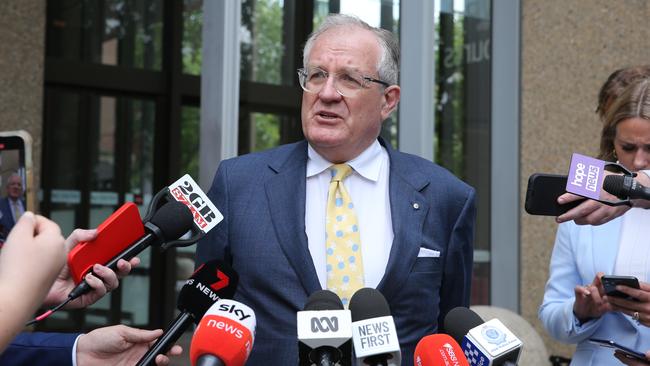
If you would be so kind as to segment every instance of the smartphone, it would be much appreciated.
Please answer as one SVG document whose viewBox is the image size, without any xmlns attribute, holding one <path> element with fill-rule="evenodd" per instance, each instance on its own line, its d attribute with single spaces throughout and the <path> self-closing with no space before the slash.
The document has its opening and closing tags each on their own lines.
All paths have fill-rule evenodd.
<svg viewBox="0 0 650 366">
<path fill-rule="evenodd" d="M 95 239 L 91 241 L 78 243 L 68 254 L 68 266 L 72 275 L 73 280 L 77 284 L 81 281 L 86 274 L 91 271 L 94 264 L 104 264 L 126 249 L 133 243 L 144 235 L 144 226 L 140 217 L 138 208 L 133 202 L 127 202 L 116 211 L 97 227 L 97 235 Z"/>
<path fill-rule="evenodd" d="M 532 215 L 537 215 L 558 216 L 564 213 L 582 203 L 583 199 L 561 205 L 557 203 L 557 198 L 566 192 L 567 175 L 560 175 L 539 173 L 535 173 L 529 177 L 528 182 L 525 203 L 525 211 Z"/>
<path fill-rule="evenodd" d="M 595 344 L 605 347 L 611 348 L 619 351 L 628 357 L 648 363 L 648 361 L 645 357 L 644 353 L 636 351 L 624 346 L 617 343 L 611 340 L 607 340 L 591 338 L 589 341 Z"/>
<path fill-rule="evenodd" d="M 20 216 L 26 211 L 36 211 L 33 190 L 32 163 L 32 138 L 26 131 L 0 131 L 0 247 Z"/>
<path fill-rule="evenodd" d="M 633 276 L 625 276 L 607 275 L 603 275 L 601 279 L 605 292 L 609 296 L 627 299 L 637 301 L 636 299 L 615 289 L 617 285 L 622 285 L 637 289 L 641 288 L 640 287 L 639 282 L 637 278 Z"/>
</svg>

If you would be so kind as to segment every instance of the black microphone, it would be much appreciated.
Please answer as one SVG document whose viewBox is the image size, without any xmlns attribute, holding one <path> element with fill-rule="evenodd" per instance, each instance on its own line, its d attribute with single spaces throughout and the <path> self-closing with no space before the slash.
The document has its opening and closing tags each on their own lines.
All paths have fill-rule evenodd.
<svg viewBox="0 0 650 366">
<path fill-rule="evenodd" d="M 395 325 L 389 306 L 385 298 L 378 290 L 370 288 L 362 288 L 351 297 L 349 305 L 352 319 L 352 334 L 357 363 L 358 365 L 381 366 L 401 366 L 401 353 Z"/>
<path fill-rule="evenodd" d="M 212 260 L 201 265 L 186 282 L 180 291 L 177 306 L 180 313 L 174 321 L 167 327 L 162 335 L 139 361 L 137 365 L 142 366 L 155 365 L 155 359 L 158 354 L 166 353 L 188 327 L 193 323 L 198 324 L 205 313 L 217 300 L 232 298 L 236 290 L 238 282 L 238 274 L 227 264 L 219 260 Z"/>
<path fill-rule="evenodd" d="M 639 199 L 650 200 L 650 188 L 643 186 L 630 176 L 618 175 L 608 175 L 604 178 L 603 185 L 603 189 L 607 192 L 621 199 Z"/>
<path fill-rule="evenodd" d="M 349 310 L 345 310 L 341 300 L 334 292 L 327 290 L 320 290 L 313 293 L 308 299 L 303 311 L 297 312 L 297 329 L 299 344 L 299 366 L 310 366 L 314 365 L 321 366 L 350 366 L 352 362 L 352 340 L 351 315 Z"/>
<path fill-rule="evenodd" d="M 471 365 L 500 366 L 508 366 L 517 365 L 521 353 L 522 343 L 505 325 L 495 318 L 486 322 L 472 310 L 462 307 L 456 307 L 448 312 L 444 320 L 445 331 L 460 344 L 464 354 Z"/>
<path fill-rule="evenodd" d="M 193 225 L 193 218 L 192 214 L 187 206 L 177 201 L 168 201 L 155 212 L 150 220 L 144 224 L 144 235 L 142 236 L 121 252 L 114 256 L 104 265 L 115 271 L 117 268 L 117 263 L 120 259 L 129 260 L 151 245 L 163 245 L 164 243 L 176 240 L 191 229 Z M 69 301 L 73 300 L 91 290 L 91 288 L 84 279 L 69 293 L 68 298 Z M 101 248 L 105 251 L 110 251 L 112 248 Z"/>
</svg>

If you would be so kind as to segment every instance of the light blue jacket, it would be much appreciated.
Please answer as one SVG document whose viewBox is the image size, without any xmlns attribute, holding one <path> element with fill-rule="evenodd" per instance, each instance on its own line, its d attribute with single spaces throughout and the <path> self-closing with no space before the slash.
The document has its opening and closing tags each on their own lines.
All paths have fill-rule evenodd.
<svg viewBox="0 0 650 366">
<path fill-rule="evenodd" d="M 576 285 L 591 284 L 597 272 L 612 274 L 617 256 L 622 219 L 620 217 L 600 226 L 581 225 L 570 222 L 561 224 L 558 229 L 550 264 L 550 275 L 545 290 L 543 302 L 539 310 L 539 318 L 550 335 L 561 342 L 578 344 L 571 365 L 615 365 L 621 363 L 614 358 L 612 349 L 589 343 L 590 338 L 608 339 L 643 353 L 650 350 L 650 328 L 644 326 L 625 314 L 618 312 L 610 312 L 597 319 L 594 319 L 579 325 L 573 313 L 573 308 L 575 297 L 574 289 Z"/>
</svg>

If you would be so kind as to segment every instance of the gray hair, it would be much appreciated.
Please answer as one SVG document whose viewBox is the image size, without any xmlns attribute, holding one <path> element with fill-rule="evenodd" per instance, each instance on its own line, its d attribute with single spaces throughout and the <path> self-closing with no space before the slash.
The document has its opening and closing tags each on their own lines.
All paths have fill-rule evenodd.
<svg viewBox="0 0 650 366">
<path fill-rule="evenodd" d="M 399 65 L 400 51 L 398 41 L 392 32 L 381 28 L 372 27 L 365 22 L 355 16 L 340 14 L 330 14 L 324 19 L 319 28 L 311 33 L 303 49 L 303 67 L 306 67 L 311 50 L 317 38 L 324 33 L 329 30 L 341 27 L 356 27 L 371 31 L 377 38 L 381 51 L 380 58 L 378 62 L 377 69 L 378 75 L 380 79 L 392 85 L 397 84 L 399 75 Z"/>
</svg>

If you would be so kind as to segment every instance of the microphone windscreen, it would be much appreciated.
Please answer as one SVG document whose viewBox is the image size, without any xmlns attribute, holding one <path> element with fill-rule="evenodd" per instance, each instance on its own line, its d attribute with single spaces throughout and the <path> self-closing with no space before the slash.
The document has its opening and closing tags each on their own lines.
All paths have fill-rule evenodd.
<svg viewBox="0 0 650 366">
<path fill-rule="evenodd" d="M 238 283 L 238 275 L 231 266 L 224 262 L 219 260 L 211 260 L 201 265 L 186 282 L 180 291 L 178 301 L 178 310 L 191 313 L 194 319 L 196 324 L 209 308 L 219 299 L 228 299 L 234 296 Z"/>
<path fill-rule="evenodd" d="M 603 189 L 607 192 L 613 195 L 621 197 L 622 196 L 626 196 L 625 188 L 624 183 L 625 177 L 621 175 L 608 175 L 604 177 L 603 185 Z"/>
<path fill-rule="evenodd" d="M 371 288 L 361 288 L 350 298 L 349 309 L 351 312 L 352 322 L 373 318 L 382 317 L 391 315 L 389 306 L 384 296 L 378 290 Z"/>
<path fill-rule="evenodd" d="M 217 357 L 225 366 L 243 366 L 246 362 L 254 343 L 256 320 L 253 310 L 248 306 L 233 300 L 223 299 L 218 301 L 209 308 L 201 320 L 192 338 L 190 349 L 190 358 L 192 365 L 196 365 L 202 356 Z"/>
<path fill-rule="evenodd" d="M 176 240 L 192 228 L 193 222 L 193 217 L 189 208 L 184 204 L 177 201 L 171 200 L 160 207 L 154 214 L 150 221 L 150 223 L 156 226 L 161 232 L 165 242 Z"/>
<path fill-rule="evenodd" d="M 457 342 L 450 336 L 446 334 L 435 334 L 424 337 L 420 340 L 416 346 L 414 354 L 414 364 L 420 366 L 448 366 L 452 365 L 459 366 L 468 366 L 469 364 L 467 359 L 464 355 L 463 351 Z"/>
<path fill-rule="evenodd" d="M 462 307 L 457 307 L 450 310 L 445 317 L 444 322 L 444 331 L 460 344 L 465 336 L 468 334 L 469 330 L 474 328 L 479 325 L 483 324 L 484 320 L 476 313 L 468 308 Z"/>
<path fill-rule="evenodd" d="M 308 311 L 331 310 L 343 310 L 344 308 L 341 300 L 338 295 L 333 292 L 329 290 L 320 290 L 311 294 L 308 299 L 305 305 L 304 310 Z"/>
</svg>

